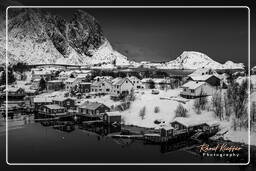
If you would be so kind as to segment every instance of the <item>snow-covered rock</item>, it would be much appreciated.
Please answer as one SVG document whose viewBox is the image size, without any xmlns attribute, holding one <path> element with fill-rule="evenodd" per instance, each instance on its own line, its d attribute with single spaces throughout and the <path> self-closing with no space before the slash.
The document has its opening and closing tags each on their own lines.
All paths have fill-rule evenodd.
<svg viewBox="0 0 256 171">
<path fill-rule="evenodd" d="M 14 9 L 10 9 L 9 12 L 8 29 L 9 27 L 8 36 L 9 41 L 8 44 L 8 63 L 24 62 L 30 64 L 66 64 L 81 65 L 104 64 L 129 65 L 130 63 L 125 56 L 114 50 L 104 35 L 101 27 L 94 17 L 82 10 L 75 11 L 71 20 L 67 20 L 59 16 L 56 16 L 38 9 L 22 9 L 18 10 Z M 0 28 L 0 51 L 1 57 L 0 61 L 4 64 L 5 52 L 5 28 Z"/>
<path fill-rule="evenodd" d="M 202 68 L 221 69 L 243 69 L 244 67 L 245 66 L 241 63 L 238 63 L 238 64 L 231 61 L 227 61 L 226 63 L 222 64 L 218 62 L 215 61 L 205 54 L 200 52 L 190 51 L 184 51 L 181 55 L 174 60 L 167 62 L 158 66 L 158 68 L 167 69 L 197 69 Z"/>
</svg>

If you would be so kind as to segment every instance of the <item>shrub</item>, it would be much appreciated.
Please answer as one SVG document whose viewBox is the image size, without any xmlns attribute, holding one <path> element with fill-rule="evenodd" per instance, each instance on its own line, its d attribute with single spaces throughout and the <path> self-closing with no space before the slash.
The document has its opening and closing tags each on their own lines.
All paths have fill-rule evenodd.
<svg viewBox="0 0 256 171">
<path fill-rule="evenodd" d="M 188 112 L 186 108 L 183 107 L 183 105 L 179 104 L 176 110 L 175 111 L 176 117 L 186 117 L 187 116 L 187 112 Z"/>
<path fill-rule="evenodd" d="M 159 113 L 160 109 L 157 105 L 154 109 L 154 113 Z"/>
<path fill-rule="evenodd" d="M 139 115 L 143 121 L 144 117 L 145 119 L 146 111 L 146 107 L 145 106 L 140 110 Z"/>
</svg>

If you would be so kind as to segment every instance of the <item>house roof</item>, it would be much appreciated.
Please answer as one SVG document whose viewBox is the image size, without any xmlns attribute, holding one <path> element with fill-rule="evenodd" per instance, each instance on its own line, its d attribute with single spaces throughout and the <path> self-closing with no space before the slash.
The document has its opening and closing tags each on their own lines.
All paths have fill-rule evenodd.
<svg viewBox="0 0 256 171">
<path fill-rule="evenodd" d="M 76 81 L 76 78 L 69 78 L 64 82 L 71 82 L 72 83 Z"/>
<path fill-rule="evenodd" d="M 68 99 L 74 100 L 74 99 L 67 97 L 56 97 L 58 98 L 54 98 L 53 101 L 64 101 Z"/>
<path fill-rule="evenodd" d="M 151 80 L 153 79 L 151 78 L 143 78 L 141 81 L 141 82 L 146 83 L 150 81 Z"/>
<path fill-rule="evenodd" d="M 115 111 L 111 112 L 107 112 L 105 113 L 109 116 L 121 116 L 120 113 L 121 112 Z"/>
<path fill-rule="evenodd" d="M 187 127 L 190 127 L 200 125 L 206 123 L 204 122 L 203 121 L 189 118 L 181 117 L 176 117 L 173 121 L 173 122 L 177 122 Z"/>
<path fill-rule="evenodd" d="M 48 83 L 61 83 L 63 81 L 61 80 L 50 80 L 52 81 L 48 81 Z"/>
<path fill-rule="evenodd" d="M 36 103 L 48 102 L 51 103 L 52 101 L 52 99 L 48 98 L 44 97 L 46 98 L 39 97 L 35 97 L 37 98 L 33 98 L 35 99 L 33 100 L 35 104 Z"/>
<path fill-rule="evenodd" d="M 65 108 L 55 104 L 50 104 L 52 105 L 43 105 L 46 107 L 50 109 L 63 109 Z"/>
<path fill-rule="evenodd" d="M 196 89 L 204 84 L 206 84 L 206 82 L 200 82 L 190 81 L 188 82 L 181 86 L 181 87 L 186 88 L 193 89 L 191 90 Z"/>
<path fill-rule="evenodd" d="M 102 105 L 104 104 L 96 102 L 91 102 L 87 101 L 85 102 L 79 106 L 79 108 L 90 109 L 90 110 L 94 110 L 101 106 Z"/>
<path fill-rule="evenodd" d="M 191 78 L 191 79 L 195 81 L 205 81 L 209 79 L 211 77 L 215 77 L 219 79 L 219 78 L 214 75 L 194 75 L 189 77 Z"/>
<path fill-rule="evenodd" d="M 19 87 L 8 87 L 8 92 L 16 92 L 20 89 L 23 89 Z M 6 91 L 7 91 L 7 89 L 3 90 Z"/>
<path fill-rule="evenodd" d="M 132 82 L 127 78 L 119 78 L 118 76 L 118 79 L 114 79 L 112 82 L 113 85 L 122 85 L 127 79 L 131 84 Z"/>
</svg>

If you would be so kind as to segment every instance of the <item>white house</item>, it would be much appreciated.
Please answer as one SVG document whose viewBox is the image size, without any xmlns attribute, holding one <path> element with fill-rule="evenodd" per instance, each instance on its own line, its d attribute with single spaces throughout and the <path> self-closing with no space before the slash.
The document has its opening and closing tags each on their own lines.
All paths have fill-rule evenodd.
<svg viewBox="0 0 256 171">
<path fill-rule="evenodd" d="M 74 71 L 62 71 L 59 75 L 58 79 L 61 80 L 65 81 L 66 80 L 71 77 L 75 78 L 77 75 L 78 74 Z"/>
<path fill-rule="evenodd" d="M 181 86 L 183 89 L 180 94 L 182 97 L 189 98 L 194 98 L 202 96 L 202 92 L 204 96 L 206 96 L 212 95 L 216 92 L 216 88 L 213 86 L 212 86 L 206 82 L 192 81 L 190 81 Z"/>
<path fill-rule="evenodd" d="M 136 89 L 143 89 L 144 87 L 144 86 L 141 81 L 141 80 L 134 76 L 129 76 L 131 77 L 127 77 L 133 84 L 133 88 Z"/>
<path fill-rule="evenodd" d="M 69 78 L 64 82 L 65 84 L 65 89 L 67 92 L 71 91 L 71 89 L 75 87 L 77 85 L 78 86 L 81 81 L 80 79 L 74 78 Z"/>
<path fill-rule="evenodd" d="M 112 85 L 110 81 L 106 80 L 102 79 L 104 80 L 94 81 L 91 85 L 91 92 L 95 94 L 107 94 L 111 93 L 112 87 Z"/>
<path fill-rule="evenodd" d="M 126 77 L 127 78 L 121 78 L 119 77 L 112 80 L 112 90 L 111 95 L 112 97 L 116 97 L 120 95 L 121 93 L 126 92 L 130 93 L 132 90 L 134 86 L 132 82 Z"/>
</svg>

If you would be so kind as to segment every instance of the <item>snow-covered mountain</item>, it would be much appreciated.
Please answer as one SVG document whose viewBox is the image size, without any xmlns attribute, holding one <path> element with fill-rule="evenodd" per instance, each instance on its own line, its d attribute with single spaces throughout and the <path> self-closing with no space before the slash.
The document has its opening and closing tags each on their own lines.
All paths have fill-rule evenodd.
<svg viewBox="0 0 256 171">
<path fill-rule="evenodd" d="M 141 65 L 151 67 L 162 69 L 196 69 L 200 68 L 225 69 L 239 69 L 244 67 L 244 65 L 240 63 L 235 63 L 231 61 L 221 64 L 213 60 L 203 53 L 192 51 L 185 51 L 178 57 L 174 60 L 162 63 L 138 63 L 133 61 L 129 61 L 126 56 L 123 55 L 113 49 L 110 43 L 104 35 L 100 25 L 94 17 L 82 10 L 76 10 L 70 20 L 61 17 L 39 9 L 15 9 L 9 8 L 8 30 L 8 63 L 24 62 L 30 64 L 62 64 L 85 65 L 107 66 L 107 68 L 115 67 L 113 65 L 130 65 L 137 67 Z M 4 15 L 0 15 L 0 63 L 5 63 L 5 17 L 5 6 L 0 6 L 0 12 Z"/>
<path fill-rule="evenodd" d="M 194 69 L 203 68 L 222 69 L 240 69 L 244 68 L 244 65 L 241 63 L 235 63 L 231 61 L 227 61 L 226 63 L 222 64 L 218 62 L 215 61 L 205 54 L 201 53 L 202 52 L 188 51 L 184 51 L 181 55 L 174 60 L 161 64 L 158 65 L 157 68 L 168 69 Z"/>
<path fill-rule="evenodd" d="M 24 62 L 30 64 L 72 64 L 76 65 L 99 64 L 103 63 L 106 64 L 115 62 L 118 65 L 128 65 L 130 63 L 125 56 L 114 50 L 104 35 L 100 25 L 94 17 L 82 10 L 78 10 L 73 14 L 72 19 L 68 20 L 41 10 L 36 9 L 9 9 L 8 34 L 8 63 Z M 5 29 L 1 29 L 0 32 L 1 37 L 0 42 L 0 50 L 2 53 L 5 49 Z M 1 61 L 4 62 L 4 55 L 1 55 Z"/>
</svg>

